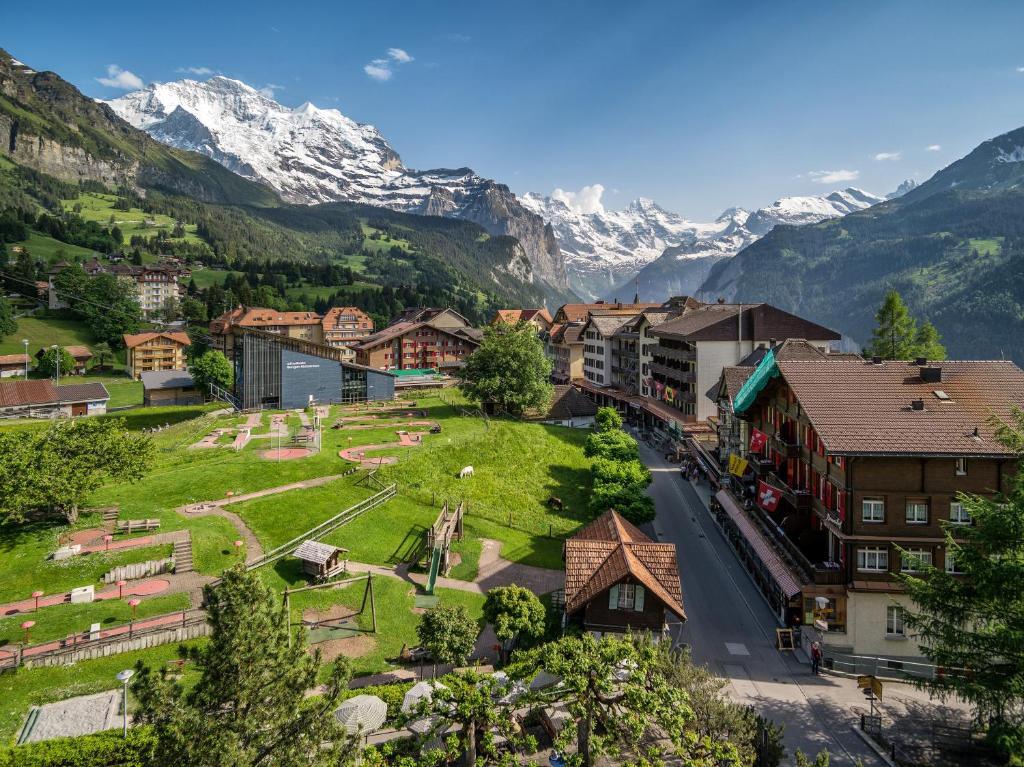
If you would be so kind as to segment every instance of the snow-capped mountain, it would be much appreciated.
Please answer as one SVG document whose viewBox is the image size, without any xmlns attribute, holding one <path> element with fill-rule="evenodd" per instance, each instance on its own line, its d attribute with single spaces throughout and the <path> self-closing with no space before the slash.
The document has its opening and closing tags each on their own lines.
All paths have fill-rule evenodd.
<svg viewBox="0 0 1024 767">
<path fill-rule="evenodd" d="M 622 210 L 606 211 L 597 199 L 586 212 L 575 209 L 560 195 L 548 197 L 529 192 L 521 197 L 522 204 L 551 224 L 565 258 L 571 287 L 587 299 L 632 297 L 638 275 L 641 298 L 657 301 L 665 295 L 696 290 L 700 283 L 692 284 L 714 261 L 731 256 L 779 224 L 805 224 L 845 215 L 883 201 L 880 197 L 852 187 L 823 196 L 787 197 L 751 213 L 741 208 L 730 208 L 710 223 L 695 222 L 663 209 L 650 200 L 638 199 Z M 681 268 L 670 266 L 688 259 L 696 260 L 684 269 L 688 276 L 678 279 L 671 275 Z M 647 270 L 647 266 L 665 258 L 656 270 Z M 657 273 L 657 280 L 646 284 Z"/>
<path fill-rule="evenodd" d="M 166 144 L 204 154 L 240 175 L 269 185 L 290 203 L 311 204 L 342 200 L 386 207 L 407 212 L 466 219 L 481 225 L 493 234 L 514 236 L 520 240 L 533 266 L 533 273 L 557 288 L 567 287 L 564 261 L 552 231 L 539 216 L 525 209 L 505 185 L 481 177 L 468 168 L 419 171 L 406 168 L 395 150 L 374 126 L 357 123 L 334 109 L 321 109 L 308 102 L 292 110 L 241 81 L 217 75 L 204 82 L 189 80 L 154 84 L 106 103 L 121 117 Z"/>
</svg>

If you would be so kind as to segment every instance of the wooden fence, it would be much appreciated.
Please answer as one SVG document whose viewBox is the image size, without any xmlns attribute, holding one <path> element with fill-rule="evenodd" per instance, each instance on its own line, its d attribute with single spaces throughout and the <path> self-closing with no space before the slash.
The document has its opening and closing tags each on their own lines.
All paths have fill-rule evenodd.
<svg viewBox="0 0 1024 767">
<path fill-rule="evenodd" d="M 175 562 L 172 556 L 164 559 L 150 560 L 116 567 L 104 574 L 103 579 L 105 583 L 115 583 L 120 580 L 131 580 L 159 575 L 173 571 Z"/>
</svg>

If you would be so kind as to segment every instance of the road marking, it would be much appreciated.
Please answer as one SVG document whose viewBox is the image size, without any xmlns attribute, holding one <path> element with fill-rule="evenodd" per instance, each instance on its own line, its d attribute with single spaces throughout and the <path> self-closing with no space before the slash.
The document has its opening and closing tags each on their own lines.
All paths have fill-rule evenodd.
<svg viewBox="0 0 1024 767">
<path fill-rule="evenodd" d="M 749 656 L 750 654 L 745 644 L 741 643 L 734 643 L 726 642 L 725 647 L 731 655 L 742 656 Z"/>
</svg>

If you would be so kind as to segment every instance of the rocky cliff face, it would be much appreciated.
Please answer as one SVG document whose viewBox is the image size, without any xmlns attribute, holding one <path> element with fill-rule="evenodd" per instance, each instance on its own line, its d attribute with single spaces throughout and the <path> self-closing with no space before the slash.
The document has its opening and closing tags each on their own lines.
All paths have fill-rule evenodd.
<svg viewBox="0 0 1024 767">
<path fill-rule="evenodd" d="M 565 263 L 553 233 L 542 218 L 524 207 L 505 185 L 481 177 L 468 168 L 420 170 L 405 168 L 398 154 L 372 125 L 360 124 L 333 109 L 321 109 L 308 103 L 291 110 L 242 82 L 224 77 L 215 77 L 203 82 L 188 80 L 157 84 L 108 102 L 121 117 L 169 146 L 199 152 L 246 178 L 265 183 L 290 202 L 301 204 L 342 201 L 381 206 L 405 212 L 469 220 L 482 226 L 491 234 L 517 237 L 531 263 L 533 277 L 564 291 L 568 286 Z"/>
</svg>

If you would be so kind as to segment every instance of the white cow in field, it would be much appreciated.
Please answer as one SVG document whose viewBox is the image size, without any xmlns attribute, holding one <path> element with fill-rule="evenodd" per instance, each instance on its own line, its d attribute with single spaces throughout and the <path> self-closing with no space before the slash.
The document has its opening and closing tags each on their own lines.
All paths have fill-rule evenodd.
<svg viewBox="0 0 1024 767">
<path fill-rule="evenodd" d="M 472 465 L 465 467 L 461 469 L 458 475 L 458 479 L 463 479 L 474 475 L 474 470 Z"/>
</svg>

